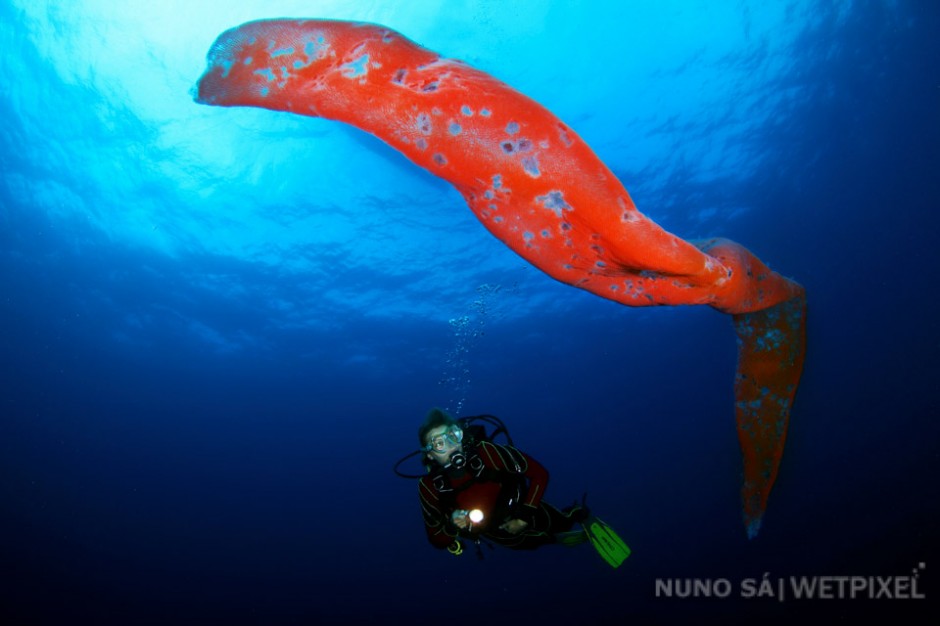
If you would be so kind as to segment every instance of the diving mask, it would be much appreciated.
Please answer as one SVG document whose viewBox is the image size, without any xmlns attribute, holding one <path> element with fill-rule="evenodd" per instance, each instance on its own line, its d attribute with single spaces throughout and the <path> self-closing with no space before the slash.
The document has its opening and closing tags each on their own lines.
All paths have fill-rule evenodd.
<svg viewBox="0 0 940 626">
<path fill-rule="evenodd" d="M 453 426 L 442 434 L 431 438 L 429 442 L 425 447 L 425 451 L 443 452 L 449 444 L 452 448 L 456 446 L 463 440 L 463 431 L 459 427 Z"/>
</svg>

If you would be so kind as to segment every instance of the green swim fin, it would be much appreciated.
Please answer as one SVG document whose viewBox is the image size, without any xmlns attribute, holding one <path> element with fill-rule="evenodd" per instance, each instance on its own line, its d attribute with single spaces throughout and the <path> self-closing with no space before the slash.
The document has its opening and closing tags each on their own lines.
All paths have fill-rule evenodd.
<svg viewBox="0 0 940 626">
<path fill-rule="evenodd" d="M 631 553 L 630 549 L 616 533 L 608 525 L 598 518 L 593 516 L 581 523 L 585 533 L 597 551 L 611 567 L 618 568 Z"/>
</svg>

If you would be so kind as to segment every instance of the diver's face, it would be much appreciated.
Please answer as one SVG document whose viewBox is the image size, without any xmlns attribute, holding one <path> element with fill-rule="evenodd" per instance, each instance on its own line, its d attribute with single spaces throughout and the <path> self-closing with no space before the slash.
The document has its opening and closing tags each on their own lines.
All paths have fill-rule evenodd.
<svg viewBox="0 0 940 626">
<path fill-rule="evenodd" d="M 462 438 L 462 432 L 454 427 L 443 425 L 429 431 L 425 439 L 425 444 L 431 446 L 427 453 L 428 458 L 433 460 L 443 466 L 448 465 L 453 454 L 463 452 L 461 440 Z"/>
</svg>

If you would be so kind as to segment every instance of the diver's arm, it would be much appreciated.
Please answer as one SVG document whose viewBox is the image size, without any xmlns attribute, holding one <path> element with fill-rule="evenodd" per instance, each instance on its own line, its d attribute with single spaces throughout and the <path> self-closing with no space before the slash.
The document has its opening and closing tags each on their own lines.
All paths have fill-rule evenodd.
<svg viewBox="0 0 940 626">
<path fill-rule="evenodd" d="M 529 488 L 527 493 L 523 499 L 522 505 L 532 508 L 533 512 L 537 509 L 541 502 L 549 481 L 549 473 L 546 468 L 530 456 L 520 452 L 526 461 L 526 467 L 525 474 L 529 483 Z"/>
<path fill-rule="evenodd" d="M 488 466 L 495 469 L 513 474 L 523 474 L 527 480 L 528 488 L 513 516 L 515 518 L 525 522 L 530 523 L 537 512 L 549 480 L 549 474 L 545 467 L 530 456 L 511 446 L 502 445 L 485 442 L 480 446 L 481 455 Z"/>
<path fill-rule="evenodd" d="M 439 499 L 432 485 L 427 484 L 423 478 L 419 483 L 419 497 L 421 504 L 423 517 L 429 542 L 436 548 L 441 549 L 448 548 L 454 541 L 457 535 L 456 528 L 447 522 L 449 518 L 443 513 Z"/>
<path fill-rule="evenodd" d="M 524 522 L 528 525 L 532 524 L 548 484 L 549 474 L 546 468 L 530 456 L 517 450 L 525 459 L 525 469 L 524 474 L 528 480 L 529 487 L 513 517 Z"/>
</svg>

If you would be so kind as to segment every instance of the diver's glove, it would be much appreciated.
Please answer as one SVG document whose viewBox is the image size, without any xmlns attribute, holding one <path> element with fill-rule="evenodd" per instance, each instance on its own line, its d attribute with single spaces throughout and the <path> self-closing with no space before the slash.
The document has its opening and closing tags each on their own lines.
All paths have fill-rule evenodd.
<svg viewBox="0 0 940 626">
<path fill-rule="evenodd" d="M 449 545 L 447 547 L 448 552 L 455 556 L 462 555 L 463 549 L 461 542 L 456 540 Z"/>
</svg>

